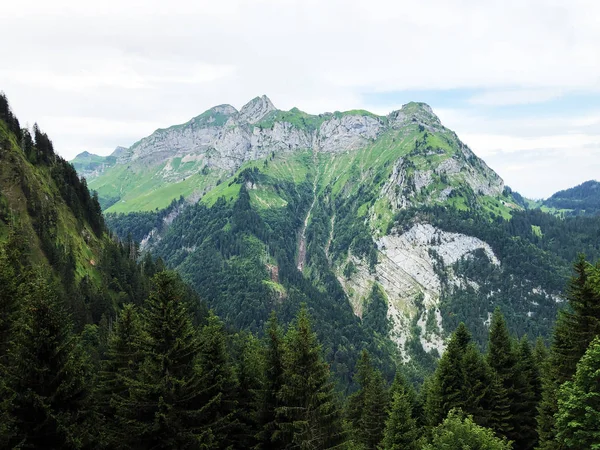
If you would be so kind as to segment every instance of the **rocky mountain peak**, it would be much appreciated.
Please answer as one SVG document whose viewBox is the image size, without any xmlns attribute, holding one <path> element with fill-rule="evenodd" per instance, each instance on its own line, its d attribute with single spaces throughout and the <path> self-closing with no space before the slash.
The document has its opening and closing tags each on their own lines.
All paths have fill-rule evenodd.
<svg viewBox="0 0 600 450">
<path fill-rule="evenodd" d="M 272 102 L 266 95 L 259 96 L 261 97 L 256 97 L 241 108 L 240 114 L 243 119 L 249 123 L 253 124 L 258 122 L 268 114 L 276 109 Z"/>
<path fill-rule="evenodd" d="M 110 156 L 118 157 L 124 154 L 128 149 L 124 147 L 120 146 L 117 146 Z"/>
<path fill-rule="evenodd" d="M 87 151 L 84 151 L 74 157 L 77 158 L 87 158 L 93 155 Z"/>
<path fill-rule="evenodd" d="M 438 129 L 442 127 L 441 121 L 435 114 L 432 109 L 428 104 L 420 102 L 410 102 L 406 104 L 399 110 L 394 111 L 389 114 L 390 124 L 397 126 L 403 126 L 410 122 L 417 123 L 431 129 Z"/>
</svg>

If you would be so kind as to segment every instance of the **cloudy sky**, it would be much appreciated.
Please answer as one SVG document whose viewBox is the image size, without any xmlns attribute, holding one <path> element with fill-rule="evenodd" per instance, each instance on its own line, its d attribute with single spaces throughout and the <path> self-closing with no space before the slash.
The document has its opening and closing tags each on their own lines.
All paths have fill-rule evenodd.
<svg viewBox="0 0 600 450">
<path fill-rule="evenodd" d="M 192 0 L 188 1 L 88 0 L 22 0 L 3 4 L 0 10 L 0 86 L 23 124 L 36 122 L 51 136 L 59 153 L 69 159 L 84 150 L 107 155 L 118 145 L 128 146 L 157 128 L 183 122 L 217 104 L 229 103 L 239 108 L 255 95 L 267 94 L 280 110 L 297 106 L 310 113 L 361 108 L 384 114 L 411 100 L 429 102 L 443 122 L 504 178 L 507 184 L 530 197 L 539 198 L 589 179 L 600 179 L 600 3 L 596 0 L 368 0 Z"/>
</svg>

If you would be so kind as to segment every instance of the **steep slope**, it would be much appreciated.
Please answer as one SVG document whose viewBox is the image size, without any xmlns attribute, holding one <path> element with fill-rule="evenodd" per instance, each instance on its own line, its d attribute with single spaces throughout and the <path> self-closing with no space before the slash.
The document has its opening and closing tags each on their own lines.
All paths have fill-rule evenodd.
<svg viewBox="0 0 600 450">
<path fill-rule="evenodd" d="M 21 127 L 9 108 L 6 98 L 2 95 L 0 99 L 0 257 L 3 269 L 11 266 L 20 285 L 35 270 L 51 275 L 60 286 L 78 327 L 112 317 L 118 304 L 143 296 L 147 288 L 147 281 L 140 272 L 135 261 L 135 245 L 123 245 L 112 240 L 106 229 L 97 197 L 90 195 L 85 182 L 80 180 L 74 168 L 55 153 L 50 139 L 34 125 L 33 134 Z"/>
</svg>

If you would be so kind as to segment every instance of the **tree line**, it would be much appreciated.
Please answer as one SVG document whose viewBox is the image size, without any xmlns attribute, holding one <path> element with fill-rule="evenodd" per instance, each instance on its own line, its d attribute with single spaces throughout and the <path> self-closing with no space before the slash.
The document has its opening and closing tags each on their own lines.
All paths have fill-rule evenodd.
<svg viewBox="0 0 600 450">
<path fill-rule="evenodd" d="M 273 312 L 261 337 L 245 332 L 228 331 L 213 312 L 192 313 L 186 300 L 186 287 L 174 272 L 162 271 L 153 276 L 150 292 L 140 305 L 124 304 L 101 345 L 85 340 L 85 333 L 75 333 L 60 290 L 42 273 L 35 274 L 19 288 L 19 304 L 1 344 L 1 434 L 3 448 L 108 448 L 141 449 L 159 448 L 352 449 L 571 449 L 596 448 L 600 442 L 600 384 L 600 268 L 580 259 L 569 289 L 569 307 L 560 313 L 549 351 L 541 340 L 535 342 L 511 336 L 499 308 L 494 312 L 490 325 L 486 354 L 481 353 L 464 324 L 460 324 L 452 335 L 434 373 L 418 389 L 406 380 L 401 364 L 390 387 L 366 349 L 360 354 L 354 376 L 358 389 L 347 397 L 337 391 L 320 343 L 312 328 L 309 309 L 304 305 L 285 331 Z"/>
</svg>

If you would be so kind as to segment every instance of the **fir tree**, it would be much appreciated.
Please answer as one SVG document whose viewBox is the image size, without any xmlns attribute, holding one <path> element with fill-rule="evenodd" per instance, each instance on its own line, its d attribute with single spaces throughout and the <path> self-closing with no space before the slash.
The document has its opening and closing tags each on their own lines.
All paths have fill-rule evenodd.
<svg viewBox="0 0 600 450">
<path fill-rule="evenodd" d="M 383 448 L 387 450 L 416 450 L 420 448 L 418 440 L 418 433 L 415 420 L 413 416 L 414 392 L 407 384 L 399 372 L 397 372 L 391 391 L 392 398 L 390 408 L 389 415 L 385 423 L 385 428 L 383 442 Z"/>
<path fill-rule="evenodd" d="M 573 381 L 568 381 L 562 385 L 558 393 L 558 411 L 556 417 L 556 432 L 558 444 L 565 449 L 585 449 L 596 450 L 600 449 L 600 338 L 596 338 L 592 343 L 578 364 L 576 370 L 576 374 Z"/>
<path fill-rule="evenodd" d="M 238 351 L 237 377 L 238 381 L 237 400 L 238 418 L 240 423 L 238 435 L 236 439 L 238 448 L 254 448 L 258 443 L 260 420 L 261 399 L 264 383 L 264 349 L 259 339 L 247 332 L 236 335 Z"/>
<path fill-rule="evenodd" d="M 556 438 L 555 427 L 555 415 L 558 411 L 557 392 L 561 385 L 570 379 L 575 373 L 577 363 L 584 353 L 594 337 L 600 334 L 600 283 L 599 276 L 600 268 L 592 266 L 581 256 L 574 267 L 575 274 L 570 283 L 568 297 L 569 308 L 560 310 L 555 326 L 550 353 L 544 370 L 542 398 L 540 402 L 538 419 L 539 449 L 544 450 L 554 450 L 559 448 Z"/>
<path fill-rule="evenodd" d="M 357 367 L 355 381 L 360 387 L 358 391 L 351 395 L 347 402 L 346 415 L 353 432 L 353 440 L 367 449 L 376 449 L 382 439 L 387 413 L 388 398 L 383 378 L 380 372 L 373 367 L 369 353 L 363 349 Z"/>
<path fill-rule="evenodd" d="M 135 378 L 137 368 L 141 361 L 140 346 L 142 339 L 141 321 L 134 305 L 125 304 L 108 338 L 108 347 L 105 358 L 102 362 L 98 390 L 97 401 L 106 420 L 105 426 L 107 430 L 104 434 L 108 434 L 108 447 L 118 447 L 125 437 L 123 432 L 128 431 L 121 426 L 115 424 L 115 404 L 119 404 L 119 398 L 129 398 L 129 388 Z"/>
<path fill-rule="evenodd" d="M 537 444 L 538 439 L 537 430 L 537 407 L 541 398 L 541 379 L 538 364 L 528 340 L 526 336 L 520 340 L 518 348 L 518 362 L 516 368 L 516 372 L 517 376 L 515 404 L 513 409 L 519 424 L 515 427 L 514 446 L 516 450 L 532 450 Z"/>
<path fill-rule="evenodd" d="M 278 397 L 283 381 L 283 362 L 282 358 L 283 348 L 283 341 L 282 330 L 278 323 L 277 316 L 273 310 L 267 323 L 266 330 L 265 383 L 262 398 L 262 403 L 260 413 L 260 427 L 259 440 L 263 449 L 268 450 L 279 448 L 278 444 L 274 439 L 274 435 L 277 430 L 277 420 L 276 411 L 280 404 Z"/>
<path fill-rule="evenodd" d="M 213 441 L 212 433 L 203 428 L 203 414 L 205 406 L 200 399 L 203 385 L 196 363 L 196 356 L 201 346 L 189 315 L 182 302 L 180 286 L 176 276 L 169 272 L 161 272 L 153 278 L 153 288 L 143 311 L 145 336 L 141 344 L 143 361 L 134 379 L 126 379 L 126 390 L 112 398 L 116 407 L 117 425 L 123 428 L 123 444 L 133 448 L 144 449 L 199 447 L 209 448 Z"/>
<path fill-rule="evenodd" d="M 22 448 L 80 448 L 89 443 L 89 388 L 90 384 L 89 367 L 71 330 L 70 320 L 58 295 L 58 290 L 39 273 L 32 282 L 29 293 L 25 296 L 15 328 L 15 335 L 9 352 L 6 379 L 6 386 L 11 396 L 8 412 L 13 423 L 13 445 Z"/>
<path fill-rule="evenodd" d="M 283 366 L 283 384 L 279 393 L 280 406 L 277 410 L 278 429 L 274 437 L 281 440 L 281 448 L 287 449 L 296 448 L 306 448 L 325 449 L 342 447 L 344 441 L 339 406 L 335 396 L 328 366 L 322 359 L 321 348 L 316 336 L 312 331 L 306 307 L 303 305 L 294 324 L 289 328 L 284 341 Z"/>
<path fill-rule="evenodd" d="M 213 434 L 217 448 L 226 448 L 232 445 L 237 447 L 235 440 L 240 431 L 239 422 L 236 417 L 237 402 L 236 398 L 238 386 L 227 348 L 225 332 L 221 320 L 211 312 L 208 318 L 208 322 L 202 329 L 200 336 L 198 355 L 198 362 L 201 375 L 202 391 L 198 397 L 198 406 L 202 406 L 203 432 Z"/>
<path fill-rule="evenodd" d="M 429 388 L 425 406 L 426 413 L 428 420 L 429 426 L 435 426 L 442 422 L 450 410 L 454 408 L 464 408 L 466 400 L 464 372 L 463 367 L 463 358 L 471 339 L 471 335 L 464 323 L 461 323 L 454 332 L 449 342 L 446 350 L 440 360 L 430 387 Z"/>
<path fill-rule="evenodd" d="M 360 422 L 359 442 L 363 443 L 365 449 L 376 450 L 384 437 L 385 422 L 388 415 L 388 397 L 384 380 L 380 371 L 374 370 L 370 380 L 364 391 L 364 405 Z"/>
<path fill-rule="evenodd" d="M 517 415 L 518 392 L 516 391 L 517 365 L 517 356 L 513 340 L 509 333 L 506 323 L 500 309 L 496 308 L 492 316 L 489 333 L 488 351 L 486 355 L 487 362 L 497 377 L 496 384 L 493 384 L 495 401 L 494 408 L 494 429 L 509 439 L 514 440 L 520 426 L 520 421 Z M 504 411 L 505 398 L 508 402 L 508 411 Z"/>
</svg>

